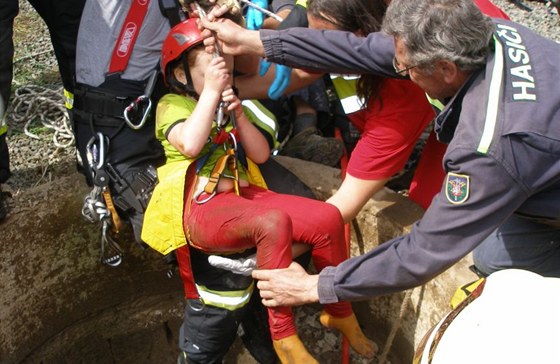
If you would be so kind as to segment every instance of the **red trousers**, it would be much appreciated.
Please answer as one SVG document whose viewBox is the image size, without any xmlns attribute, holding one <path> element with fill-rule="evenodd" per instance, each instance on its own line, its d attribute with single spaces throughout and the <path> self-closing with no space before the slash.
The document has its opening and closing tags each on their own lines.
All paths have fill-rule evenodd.
<svg viewBox="0 0 560 364">
<path fill-rule="evenodd" d="M 335 266 L 349 257 L 345 245 L 343 222 L 338 208 L 324 202 L 292 195 L 280 194 L 252 185 L 240 188 L 240 197 L 233 192 L 219 193 L 207 202 L 201 205 L 194 203 L 189 207 L 185 206 L 184 225 L 188 229 L 193 246 L 208 253 L 231 253 L 257 246 L 257 264 L 260 269 L 288 268 L 292 260 L 291 246 L 293 241 L 311 245 L 313 262 L 318 272 L 327 266 Z M 297 333 L 292 312 L 289 307 L 269 308 L 269 318 L 272 339 L 280 339 Z M 346 317 L 353 313 L 349 302 L 325 305 L 325 310 L 335 317 Z M 201 198 L 207 197 L 204 193 Z"/>
</svg>

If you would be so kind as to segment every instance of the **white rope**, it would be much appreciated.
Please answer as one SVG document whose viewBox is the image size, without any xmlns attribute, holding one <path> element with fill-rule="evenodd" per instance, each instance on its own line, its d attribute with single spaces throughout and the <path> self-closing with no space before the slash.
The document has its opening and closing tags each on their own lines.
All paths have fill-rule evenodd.
<svg viewBox="0 0 560 364">
<path fill-rule="evenodd" d="M 398 317 L 394 321 L 389 334 L 382 353 L 379 358 L 379 364 L 385 364 L 389 353 L 392 346 L 392 344 L 397 332 L 401 325 L 405 315 L 410 303 L 412 293 L 414 289 L 410 289 L 405 292 L 401 305 Z"/>
<path fill-rule="evenodd" d="M 41 139 L 37 135 L 29 131 L 30 126 L 34 121 L 39 120 L 45 128 L 54 129 L 53 142 L 56 147 L 62 148 L 66 148 L 74 145 L 74 135 L 71 129 L 68 113 L 64 105 L 63 88 L 51 89 L 37 85 L 25 85 L 16 89 L 14 97 L 12 101 L 12 110 L 9 117 L 16 122 L 24 123 L 24 131 L 27 136 L 36 139 Z"/>
</svg>

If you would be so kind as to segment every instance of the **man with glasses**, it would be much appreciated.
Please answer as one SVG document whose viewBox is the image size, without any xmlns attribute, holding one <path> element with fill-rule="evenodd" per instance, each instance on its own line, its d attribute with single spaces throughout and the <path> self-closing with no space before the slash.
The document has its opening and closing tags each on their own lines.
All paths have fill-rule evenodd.
<svg viewBox="0 0 560 364">
<path fill-rule="evenodd" d="M 398 62 L 396 57 L 394 57 L 393 60 L 393 67 L 396 73 L 402 76 L 409 76 L 409 70 L 410 70 L 418 66 L 419 65 L 415 65 L 406 67 L 400 66 L 402 65 Z"/>
<path fill-rule="evenodd" d="M 211 23 L 203 20 L 203 25 L 214 32 L 224 51 L 233 54 L 248 52 L 267 57 L 270 61 L 308 69 L 344 73 L 370 73 L 390 77 L 408 77 L 422 88 L 433 101 L 443 108 L 434 122 L 438 140 L 449 144 L 443 163 L 447 175 L 440 191 L 423 217 L 408 234 L 394 239 L 365 254 L 324 270 L 318 275 L 307 275 L 297 264 L 285 270 L 254 271 L 265 304 L 270 306 L 299 304 L 318 301 L 328 303 L 340 300 L 357 300 L 407 289 L 425 283 L 474 250 L 475 265 L 485 274 L 511 267 L 527 269 L 545 276 L 560 277 L 560 127 L 560 97 L 557 86 L 560 81 L 560 66 L 557 61 L 560 45 L 538 35 L 517 23 L 485 17 L 471 0 L 392 0 L 382 25 L 384 32 L 360 38 L 344 32 L 297 29 L 282 31 L 232 31 L 229 23 L 219 20 Z M 209 37 L 205 42 L 209 50 L 216 40 Z"/>
</svg>

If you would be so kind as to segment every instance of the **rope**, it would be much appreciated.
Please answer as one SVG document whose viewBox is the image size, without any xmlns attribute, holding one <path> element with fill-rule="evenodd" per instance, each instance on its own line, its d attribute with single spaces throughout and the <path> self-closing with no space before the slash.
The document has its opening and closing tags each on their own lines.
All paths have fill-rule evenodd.
<svg viewBox="0 0 560 364">
<path fill-rule="evenodd" d="M 392 344 L 397 332 L 401 325 L 405 314 L 408 307 L 410 303 L 412 293 L 415 289 L 411 289 L 406 291 L 401 304 L 399 315 L 396 319 L 393 325 L 389 334 L 382 353 L 379 358 L 379 364 L 385 364 L 389 353 L 392 346 Z"/>
<path fill-rule="evenodd" d="M 16 122 L 24 123 L 24 133 L 28 136 L 35 139 L 40 139 L 39 136 L 29 131 L 30 126 L 35 120 L 40 120 L 44 127 L 54 130 L 53 138 L 53 142 L 56 147 L 62 148 L 66 148 L 74 145 L 74 135 L 70 126 L 70 121 L 66 107 L 64 105 L 63 92 L 63 88 L 51 89 L 37 85 L 24 85 L 15 90 L 14 97 L 12 101 L 12 110 L 9 114 L 11 119 Z"/>
</svg>

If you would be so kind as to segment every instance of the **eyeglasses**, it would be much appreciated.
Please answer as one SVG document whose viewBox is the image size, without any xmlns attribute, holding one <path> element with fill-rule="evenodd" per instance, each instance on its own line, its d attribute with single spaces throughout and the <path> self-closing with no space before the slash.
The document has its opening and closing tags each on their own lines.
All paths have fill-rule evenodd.
<svg viewBox="0 0 560 364">
<path fill-rule="evenodd" d="M 409 76 L 409 71 L 414 68 L 419 66 L 420 65 L 415 65 L 404 68 L 400 68 L 400 65 L 398 61 L 397 60 L 396 55 L 393 59 L 393 66 L 396 73 L 405 76 Z"/>
</svg>

